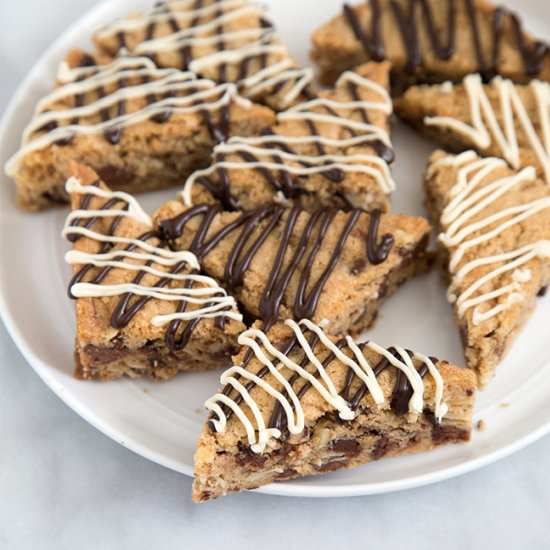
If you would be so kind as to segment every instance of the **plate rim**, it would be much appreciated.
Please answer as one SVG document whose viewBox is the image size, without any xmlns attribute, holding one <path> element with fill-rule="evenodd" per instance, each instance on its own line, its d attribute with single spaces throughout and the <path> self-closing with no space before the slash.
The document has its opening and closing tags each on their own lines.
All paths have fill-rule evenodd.
<svg viewBox="0 0 550 550">
<path fill-rule="evenodd" d="M 437 471 L 424 473 L 409 477 L 387 481 L 323 486 L 305 484 L 296 479 L 290 483 L 280 482 L 257 488 L 254 492 L 279 496 L 321 498 L 360 496 L 395 492 L 423 486 L 459 476 L 483 467 L 506 457 L 535 442 L 550 432 L 550 419 L 537 428 L 489 452 Z M 83 404 L 62 382 L 54 379 L 50 374 L 50 366 L 31 350 L 15 320 L 5 299 L 3 288 L 0 285 L 0 316 L 10 337 L 25 360 L 54 394 L 79 416 L 102 433 L 129 450 L 155 463 L 193 478 L 193 470 L 191 466 L 169 458 L 113 427 L 88 406 Z M 87 21 L 98 19 L 103 11 L 112 11 L 113 3 L 109 0 L 101 0 L 98 4 L 83 13 L 44 50 L 17 86 L 0 120 L 0 143 L 4 142 L 15 114 L 24 97 L 23 91 L 55 51 L 72 38 Z M 0 258 L 2 255 L 2 243 L 0 239 Z"/>
</svg>

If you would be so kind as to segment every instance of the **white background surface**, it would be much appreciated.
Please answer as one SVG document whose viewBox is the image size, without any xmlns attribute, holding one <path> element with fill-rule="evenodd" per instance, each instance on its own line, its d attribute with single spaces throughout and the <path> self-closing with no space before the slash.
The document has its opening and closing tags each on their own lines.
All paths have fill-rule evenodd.
<svg viewBox="0 0 550 550">
<path fill-rule="evenodd" d="M 190 480 L 139 458 L 96 431 L 60 402 L 27 366 L 4 331 L 0 327 L 0 549 L 83 549 L 198 548 L 259 546 L 263 548 L 344 547 L 436 549 L 459 548 L 550 548 L 550 477 L 548 470 L 550 447 L 549 437 L 512 457 L 474 473 L 433 486 L 397 494 L 340 500 L 287 499 L 250 494 L 234 496 L 208 505 L 194 506 L 189 502 Z M 67 25 L 95 3 L 91 0 L 0 0 L 0 108 L 4 105 L 37 56 Z"/>
</svg>

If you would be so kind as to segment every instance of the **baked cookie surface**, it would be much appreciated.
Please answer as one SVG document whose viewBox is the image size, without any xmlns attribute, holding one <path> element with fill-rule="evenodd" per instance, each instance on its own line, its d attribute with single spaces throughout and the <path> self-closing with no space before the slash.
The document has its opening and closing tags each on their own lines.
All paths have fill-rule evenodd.
<svg viewBox="0 0 550 550">
<path fill-rule="evenodd" d="M 513 12 L 484 0 L 371 0 L 352 5 L 345 4 L 342 12 L 313 33 L 312 59 L 320 66 L 322 79 L 327 83 L 333 82 L 341 72 L 368 60 L 380 61 L 387 60 L 392 63 L 393 88 L 397 93 L 413 83 L 459 81 L 469 73 L 481 73 L 487 78 L 499 75 L 521 82 L 527 82 L 533 78 L 550 80 L 550 50 L 547 44 L 537 40 L 523 30 L 520 18 Z"/>
<path fill-rule="evenodd" d="M 466 365 L 475 371 L 481 386 L 485 386 L 492 377 L 496 368 L 535 307 L 538 295 L 543 295 L 550 280 L 550 189 L 546 183 L 536 177 L 535 169 L 531 166 L 518 171 L 511 170 L 503 160 L 495 158 L 481 158 L 471 151 L 455 156 L 438 151 L 430 159 L 425 182 L 428 209 L 441 230 L 439 240 L 447 268 L 449 282 L 448 297 L 453 305 L 465 352 Z"/>
<path fill-rule="evenodd" d="M 277 115 L 276 124 L 255 137 L 234 137 L 214 148 L 212 164 L 206 169 L 197 171 L 187 179 L 182 195 L 186 205 L 220 202 L 226 209 L 251 209 L 275 200 L 288 206 L 295 204 L 312 211 L 322 205 L 343 208 L 361 207 L 367 210 L 388 210 L 389 198 L 396 186 L 387 163 L 393 162 L 394 155 L 389 135 L 389 118 L 392 112 L 392 102 L 388 94 L 389 80 L 389 63 L 369 63 L 341 75 L 334 89 L 321 92 L 315 97 Z"/>
<path fill-rule="evenodd" d="M 237 346 L 237 337 L 245 328 L 235 302 L 214 280 L 201 274 L 196 258 L 188 252 L 177 253 L 169 249 L 153 226 L 151 219 L 141 208 L 135 199 L 126 193 L 110 191 L 89 168 L 75 165 L 72 170 L 74 175 L 67 183 L 67 191 L 71 198 L 72 209 L 62 234 L 74 244 L 66 259 L 73 267 L 74 275 L 69 285 L 69 295 L 76 301 L 76 376 L 86 379 L 110 380 L 124 376 L 137 377 L 146 376 L 159 380 L 168 379 L 180 372 L 226 367 Z"/>
<path fill-rule="evenodd" d="M 241 352 L 234 359 L 234 366 L 221 376 L 222 389 L 205 403 L 212 415 L 200 435 L 195 456 L 195 480 L 193 486 L 193 500 L 198 502 L 213 499 L 231 492 L 255 488 L 274 481 L 319 474 L 357 466 L 383 457 L 428 450 L 443 444 L 468 441 L 470 434 L 475 388 L 475 377 L 471 371 L 398 347 L 386 349 L 373 342 L 358 345 L 350 338 L 336 339 L 327 334 L 323 326 L 305 320 L 279 323 L 266 332 L 256 326 L 240 335 Z"/>
<path fill-rule="evenodd" d="M 269 108 L 253 104 L 238 95 L 233 84 L 219 84 L 176 69 L 159 69 L 149 58 L 124 55 L 106 63 L 80 51 L 73 51 L 62 65 L 58 77 L 59 84 L 55 90 L 38 103 L 34 117 L 24 133 L 21 148 L 6 166 L 6 173 L 16 181 L 18 206 L 28 210 L 39 210 L 68 201 L 64 186 L 72 161 L 84 163 L 96 170 L 109 186 L 134 193 L 159 189 L 180 185 L 188 174 L 207 164 L 212 147 L 232 135 L 254 135 L 274 122 L 273 113 Z"/>
</svg>

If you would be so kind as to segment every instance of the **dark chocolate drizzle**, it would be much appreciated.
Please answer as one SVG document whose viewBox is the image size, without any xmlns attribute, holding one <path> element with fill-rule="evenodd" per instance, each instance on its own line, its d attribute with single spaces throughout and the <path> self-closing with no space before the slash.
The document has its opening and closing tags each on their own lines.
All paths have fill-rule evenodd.
<svg viewBox="0 0 550 550">
<path fill-rule="evenodd" d="M 396 368 L 396 377 L 390 400 L 390 406 L 392 411 L 399 416 L 407 414 L 413 390 L 406 376 L 400 370 Z M 368 387 L 361 381 L 350 366 L 347 371 L 343 386 L 340 391 L 340 395 L 348 404 L 353 411 L 357 411 L 361 403 L 368 393 Z M 295 335 L 292 335 L 288 341 L 276 347 L 286 356 L 293 354 L 293 361 L 306 371 L 311 362 L 304 352 Z M 268 421 L 268 427 L 280 430 L 282 435 L 281 440 L 285 440 L 288 435 L 286 414 L 280 402 L 276 400 Z M 287 380 L 300 401 L 313 386 L 307 379 L 306 381 L 297 373 L 292 373 Z M 376 377 L 393 365 L 386 357 L 382 356 L 372 369 Z M 316 353 L 316 347 L 319 341 L 317 334 L 311 331 L 305 330 L 307 342 Z M 318 357 L 325 370 L 333 361 L 338 360 L 333 351 L 329 351 L 324 357 Z M 336 344 L 337 348 L 346 353 L 347 343 L 345 339 L 341 339 Z M 423 364 L 416 369 L 422 379 L 428 372 L 427 366 Z M 243 366 L 247 367 L 254 355 L 248 350 L 243 361 Z M 255 375 L 263 379 L 269 372 L 268 367 L 263 367 Z M 400 360 L 403 360 L 393 347 L 386 350 Z M 233 399 L 238 406 L 242 403 L 242 396 L 238 393 Z M 232 417 L 232 410 L 226 407 L 222 407 L 227 418 Z M 251 391 L 255 386 L 255 382 L 250 382 L 245 385 L 247 391 Z M 320 376 L 320 372 L 316 369 L 309 371 L 317 380 Z M 226 386 L 222 392 L 226 395 L 231 395 L 231 386 Z M 414 362 L 414 353 L 406 349 L 406 352 Z M 281 362 L 272 357 L 273 364 L 277 367 Z M 366 349 L 367 342 L 359 346 L 362 352 Z M 282 394 L 288 398 L 288 392 L 282 388 Z M 431 361 L 437 364 L 438 358 L 430 357 Z M 212 422 L 209 422 L 210 429 L 214 429 Z"/>
<path fill-rule="evenodd" d="M 263 177 L 275 192 L 281 192 L 287 199 L 295 199 L 305 192 L 300 186 L 299 177 L 295 176 L 285 169 L 285 162 L 277 151 L 293 155 L 300 154 L 284 142 L 275 141 L 275 137 L 273 142 L 267 142 L 262 145 L 267 149 L 273 149 L 272 162 L 282 165 L 279 170 L 271 170 L 264 166 L 258 166 L 252 169 Z M 197 177 L 196 183 L 203 187 L 228 210 L 239 210 L 239 201 L 231 193 L 231 178 L 228 170 L 219 166 L 214 175 Z M 393 149 L 380 140 L 365 140 L 365 144 L 372 148 L 378 156 L 382 158 L 388 164 L 393 162 L 395 158 Z M 342 170 L 334 168 L 328 168 L 319 173 L 323 177 L 329 181 L 336 183 L 343 182 L 344 174 Z M 245 163 L 250 164 L 260 162 L 259 158 L 247 151 L 243 150 L 235 153 Z M 361 100 L 356 84 L 349 81 L 347 88 L 350 98 L 354 101 Z M 305 123 L 311 136 L 322 136 L 315 121 L 306 119 Z M 363 108 L 356 109 L 365 125 L 370 123 L 367 109 Z M 315 148 L 320 156 L 328 154 L 325 147 L 321 142 L 315 142 Z M 337 111 L 328 105 L 321 106 L 326 113 L 336 117 L 340 117 Z M 272 128 L 266 128 L 261 132 L 261 136 L 270 136 L 285 137 L 276 134 Z M 358 137 L 361 133 L 351 128 L 344 128 L 350 137 Z M 217 163 L 223 162 L 226 156 L 221 153 L 215 153 L 213 160 Z M 313 167 L 312 163 L 300 160 L 299 164 L 306 168 Z M 345 208 L 349 206 L 348 201 L 342 196 Z"/>
<path fill-rule="evenodd" d="M 214 78 L 218 83 L 235 82 L 239 85 L 243 80 L 268 67 L 270 63 L 268 55 L 264 53 L 247 56 L 237 63 L 232 71 L 227 63 L 220 63 L 217 68 L 217 74 Z M 169 35 L 184 30 L 192 29 L 201 24 L 215 20 L 231 11 L 225 10 L 222 3 L 217 0 L 219 7 L 212 16 L 208 15 L 203 18 L 199 15 L 195 15 L 189 23 L 185 22 L 183 26 L 178 18 L 178 12 L 171 10 L 169 5 L 164 1 L 157 2 L 156 7 L 157 13 L 171 14 L 168 19 Z M 190 65 L 196 58 L 192 45 L 188 44 L 179 50 L 180 60 L 176 67 L 187 71 Z M 143 38 L 144 42 L 167 36 L 166 31 L 160 27 L 154 20 L 147 25 Z M 272 22 L 261 16 L 258 22 L 259 27 L 269 32 L 262 36 L 260 40 L 262 44 L 270 44 L 274 36 L 274 28 Z M 218 51 L 224 51 L 228 48 L 223 36 L 225 30 L 222 22 L 214 30 L 214 35 L 220 37 L 215 46 Z M 290 77 L 280 81 L 272 87 L 270 94 L 275 95 L 282 91 L 286 86 L 295 82 L 296 78 Z M 151 52 L 147 54 L 158 66 L 167 66 L 159 55 Z M 204 0 L 195 0 L 192 6 L 187 11 L 199 10 L 204 7 Z M 301 93 L 301 97 L 306 98 L 311 94 L 311 86 L 307 85 Z M 206 75 L 212 79 L 211 74 Z"/>
<path fill-rule="evenodd" d="M 206 108 L 200 109 L 198 113 L 207 129 L 214 144 L 222 143 L 228 139 L 230 127 L 230 100 L 218 109 L 219 115 L 217 121 L 213 112 Z M 112 119 L 120 117 L 128 112 L 128 103 L 126 99 L 120 99 L 114 109 L 108 108 L 101 109 L 99 113 L 101 122 L 105 123 Z M 89 91 L 84 94 L 74 94 L 74 108 L 85 106 L 86 95 L 93 102 L 109 95 L 103 86 L 99 86 L 94 90 Z M 114 147 L 120 143 L 124 131 L 123 127 L 112 126 L 104 132 L 104 138 Z M 163 124 L 168 122 L 172 116 L 172 109 L 168 105 L 166 111 L 152 115 L 151 120 L 158 124 Z M 170 91 L 159 98 L 150 92 L 145 98 L 148 106 L 157 101 L 176 96 L 176 92 Z M 60 127 L 59 121 L 54 120 L 35 131 L 39 133 L 48 133 Z M 96 67 L 100 70 L 93 57 L 84 54 L 78 67 Z M 121 77 L 112 93 L 130 85 L 127 79 Z M 74 135 L 56 141 L 56 145 L 65 146 L 70 145 L 74 139 Z M 145 74 L 140 81 L 132 85 L 151 83 L 151 78 Z M 68 123 L 73 126 L 78 126 L 81 121 L 79 117 L 75 117 Z M 189 95 L 198 92 L 198 88 L 189 88 Z M 212 97 L 212 101 L 218 100 L 223 92 Z M 193 106 L 199 105 L 203 100 L 193 101 Z M 137 65 L 135 69 L 145 68 Z M 77 82 L 84 80 L 82 76 Z"/>
<path fill-rule="evenodd" d="M 272 204 L 252 211 L 242 213 L 234 220 L 212 235 L 210 229 L 215 217 L 221 210 L 219 206 L 201 205 L 189 209 L 174 219 L 162 221 L 158 231 L 148 231 L 137 238 L 144 241 L 153 240 L 160 241 L 160 246 L 166 246 L 181 235 L 188 223 L 197 218 L 201 220 L 189 249 L 201 260 L 229 235 L 237 235 L 227 259 L 224 272 L 224 281 L 227 289 L 233 291 L 241 286 L 245 274 L 258 254 L 262 245 L 276 227 L 282 226 L 282 234 L 278 250 L 259 304 L 259 316 L 263 321 L 266 329 L 277 321 L 286 289 L 291 279 L 301 268 L 292 313 L 295 319 L 313 318 L 326 283 L 334 270 L 343 251 L 349 236 L 363 212 L 356 208 L 349 213 L 325 268 L 316 280 L 312 280 L 312 270 L 337 211 L 331 208 L 325 208 L 309 214 L 296 207 L 290 210 Z M 393 245 L 393 236 L 385 235 L 378 239 L 380 212 L 370 214 L 366 250 L 366 256 L 373 265 L 385 261 Z M 151 299 L 147 296 L 135 296 L 127 292 L 119 300 L 113 311 L 111 323 L 114 328 L 124 328 Z M 180 335 L 176 334 L 182 323 L 181 319 L 170 322 L 166 334 L 166 344 L 173 352 L 185 347 L 194 328 L 200 320 L 189 321 Z M 69 285 L 69 297 L 74 298 L 70 291 L 74 284 L 86 280 L 93 284 L 100 284 L 112 270 L 110 265 L 93 272 L 94 266 L 89 264 L 81 267 L 74 275 Z M 116 197 L 104 202 L 98 209 L 106 210 L 118 207 L 124 209 L 128 207 L 126 202 Z M 75 219 L 71 225 L 91 229 L 101 218 L 97 216 L 87 219 Z M 110 222 L 106 234 L 115 235 L 123 216 L 117 216 Z M 296 224 L 301 213 L 308 216 L 302 234 L 296 237 Z M 79 208 L 86 211 L 90 206 L 93 195 L 87 194 L 82 197 Z M 286 262 L 290 243 L 293 238 L 299 239 L 293 256 Z M 172 282 L 168 276 L 158 279 L 154 287 L 161 288 Z M 179 273 L 188 266 L 184 261 L 171 268 L 171 274 Z M 111 243 L 101 243 L 99 253 L 106 253 L 115 246 Z M 145 275 L 146 271 L 138 271 L 132 282 L 138 285 Z M 70 242 L 75 242 L 82 236 L 75 233 L 67 235 Z M 130 243 L 124 250 L 131 251 L 138 246 Z M 184 311 L 188 304 L 181 302 L 178 311 Z"/>
<path fill-rule="evenodd" d="M 259 307 L 260 317 L 268 327 L 279 318 L 282 301 L 289 282 L 301 267 L 292 313 L 295 319 L 313 318 L 325 285 L 337 265 L 350 235 L 362 214 L 368 215 L 359 209 L 351 210 L 323 271 L 316 280 L 312 280 L 312 270 L 338 210 L 331 208 L 322 208 L 308 214 L 297 206 L 289 210 L 277 205 L 269 205 L 239 214 L 234 220 L 212 234 L 211 227 L 215 217 L 221 210 L 219 206 L 199 205 L 185 211 L 177 217 L 160 222 L 160 232 L 169 243 L 178 240 L 191 220 L 200 219 L 200 225 L 189 248 L 200 260 L 207 255 L 224 239 L 232 234 L 235 240 L 224 267 L 224 282 L 229 291 L 234 291 L 242 285 L 243 278 L 253 260 L 257 257 L 263 244 L 276 227 L 282 228 L 278 250 L 269 272 Z M 370 215 L 366 250 L 366 254 L 371 264 L 380 264 L 386 260 L 394 243 L 393 236 L 387 234 L 378 239 L 380 212 L 374 212 Z M 296 225 L 300 215 L 308 216 L 301 234 L 296 235 Z M 291 240 L 297 241 L 293 256 L 288 258 Z"/>
<path fill-rule="evenodd" d="M 473 45 L 477 61 L 477 69 L 486 81 L 499 74 L 504 25 L 506 18 L 511 22 L 517 51 L 521 54 L 525 76 L 534 76 L 541 71 L 545 58 L 550 52 L 550 45 L 537 40 L 532 44 L 527 44 L 521 22 L 517 15 L 503 7 L 497 7 L 492 14 L 492 48 L 489 60 L 483 50 L 478 18 L 473 0 L 437 0 L 438 4 L 446 1 L 446 33 L 441 33 L 436 25 L 432 6 L 428 0 L 408 0 L 406 7 L 395 0 L 388 0 L 395 20 L 397 30 L 407 53 L 407 60 L 405 71 L 409 74 L 414 74 L 424 66 L 418 34 L 423 21 L 429 40 L 429 44 L 434 55 L 441 61 L 450 61 L 456 51 L 457 17 L 456 18 L 458 2 L 462 2 L 466 13 Z M 369 58 L 379 62 L 387 57 L 381 32 L 381 14 L 380 0 L 371 0 L 367 2 L 371 10 L 371 21 L 369 33 L 364 29 L 354 8 L 345 3 L 343 13 L 356 38 L 360 42 Z M 441 41 L 441 34 L 446 35 L 446 42 Z"/>
<path fill-rule="evenodd" d="M 232 234 L 234 239 L 233 246 L 228 255 L 224 269 L 224 283 L 228 289 L 234 291 L 242 285 L 244 275 L 260 251 L 262 245 L 277 226 L 281 228 L 279 247 L 271 265 L 267 267 L 269 272 L 259 305 L 259 317 L 263 323 L 263 330 L 267 331 L 280 317 L 280 311 L 289 282 L 301 266 L 291 316 L 295 319 L 314 318 L 325 285 L 336 267 L 351 233 L 362 215 L 368 215 L 359 209 L 354 209 L 349 212 L 325 267 L 316 280 L 312 280 L 312 271 L 327 234 L 338 210 L 325 207 L 309 214 L 297 207 L 288 210 L 274 204 L 239 214 L 237 218 L 212 234 L 211 227 L 216 216 L 221 210 L 219 206 L 198 205 L 172 219 L 161 222 L 159 231 L 168 242 L 176 241 L 183 233 L 187 225 L 194 219 L 199 219 L 200 223 L 189 249 L 201 260 L 224 239 Z M 388 234 L 378 237 L 381 212 L 374 212 L 370 214 L 366 250 L 366 256 L 371 264 L 378 265 L 386 260 L 394 244 L 394 237 Z M 300 235 L 296 235 L 297 222 L 301 214 L 308 216 Z M 286 355 L 298 343 L 293 337 L 283 351 Z M 274 411 L 271 422 L 277 425 L 281 422 L 281 412 Z M 291 240 L 297 243 L 293 255 L 288 257 Z M 228 407 L 222 407 L 228 419 L 234 414 Z M 268 372 L 267 366 L 256 374 L 260 377 L 265 376 Z M 231 394 L 231 386 L 226 386 L 222 391 L 227 395 Z M 251 360 L 252 354 L 250 349 L 245 358 L 245 364 Z M 255 384 L 249 381 L 244 387 L 251 389 Z M 242 399 L 238 394 L 234 399 L 238 405 Z M 300 391 L 302 395 L 308 389 L 305 385 Z"/>
<path fill-rule="evenodd" d="M 381 214 L 378 210 L 371 215 L 368 237 L 367 248 L 367 256 L 371 264 L 376 265 L 384 262 L 392 248 L 394 243 L 394 237 L 390 234 L 385 234 L 379 243 L 377 243 L 377 238 Z"/>
</svg>

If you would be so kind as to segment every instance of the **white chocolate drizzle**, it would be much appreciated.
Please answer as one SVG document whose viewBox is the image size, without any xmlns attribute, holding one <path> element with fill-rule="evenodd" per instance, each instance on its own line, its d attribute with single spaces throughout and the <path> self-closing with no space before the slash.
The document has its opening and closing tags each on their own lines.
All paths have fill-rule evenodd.
<svg viewBox="0 0 550 550">
<path fill-rule="evenodd" d="M 144 55 L 153 55 L 169 52 L 187 51 L 191 57 L 188 68 L 198 74 L 204 74 L 223 65 L 229 64 L 241 66 L 253 59 L 261 60 L 260 66 L 248 67 L 244 76 L 239 73 L 239 89 L 244 96 L 252 98 L 275 89 L 279 85 L 286 89 L 278 100 L 279 109 L 287 108 L 313 80 L 313 70 L 297 68 L 287 49 L 273 28 L 260 25 L 264 15 L 263 8 L 247 0 L 220 0 L 209 5 L 196 7 L 190 2 L 169 1 L 158 6 L 149 14 L 121 20 L 106 26 L 97 33 L 98 38 L 107 39 L 129 32 L 142 32 L 147 28 L 171 24 L 171 29 L 164 29 L 161 36 L 148 37 L 135 46 L 133 53 Z"/>
<path fill-rule="evenodd" d="M 308 155 L 289 152 L 268 146 L 273 144 L 289 147 L 293 145 L 319 144 L 323 146 L 343 149 L 354 146 L 367 146 L 372 143 L 377 142 L 391 148 L 391 141 L 386 130 L 373 124 L 351 119 L 344 114 L 325 114 L 313 110 L 320 107 L 339 109 L 345 113 L 360 109 L 364 111 L 375 110 L 388 114 L 392 112 L 392 101 L 386 89 L 379 84 L 350 71 L 341 76 L 336 86 L 349 82 L 378 94 L 379 101 L 339 101 L 322 98 L 317 98 L 297 105 L 277 115 L 278 122 L 293 120 L 334 125 L 359 133 L 351 137 L 332 138 L 323 135 L 321 131 L 317 135 L 289 136 L 276 133 L 267 136 L 251 137 L 234 137 L 214 148 L 213 157 L 246 153 L 253 154 L 257 161 L 239 160 L 216 160 L 210 167 L 193 173 L 187 180 L 181 195 L 185 206 L 193 206 L 193 188 L 197 180 L 217 173 L 219 169 L 240 170 L 263 169 L 275 171 L 283 171 L 299 176 L 323 173 L 335 169 L 350 173 L 360 173 L 370 175 L 386 195 L 392 193 L 396 186 L 386 161 L 376 154 L 324 154 Z"/>
<path fill-rule="evenodd" d="M 539 134 L 515 85 L 512 81 L 497 77 L 492 80 L 491 85 L 498 93 L 499 103 L 498 115 L 488 96 L 480 76 L 476 74 L 467 76 L 463 82 L 469 102 L 471 125 L 452 117 L 442 116 L 426 117 L 423 122 L 428 126 L 436 126 L 449 129 L 467 137 L 478 150 L 482 151 L 495 144 L 504 158 L 513 168 L 517 169 L 521 167 L 520 149 L 516 125 L 520 128 L 527 139 L 540 165 L 546 182 L 550 184 L 550 84 L 533 79 L 529 85 L 535 101 L 542 138 Z"/>
<path fill-rule="evenodd" d="M 242 316 L 238 313 L 235 301 L 214 279 L 197 273 L 200 268 L 198 260 L 194 254 L 188 251 L 173 251 L 164 247 L 152 245 L 145 240 L 114 235 L 107 235 L 78 225 L 74 225 L 75 221 L 96 218 L 131 218 L 145 227 L 152 228 L 151 219 L 143 210 L 135 198 L 126 193 L 105 190 L 95 185 L 84 185 L 76 178 L 70 178 L 65 186 L 68 194 L 89 195 L 105 199 L 119 205 L 103 209 L 76 209 L 70 213 L 66 220 L 62 233 L 63 237 L 79 236 L 94 240 L 99 243 L 108 243 L 113 246 L 125 244 L 125 248 L 111 248 L 106 252 L 93 253 L 74 250 L 67 252 L 65 259 L 69 265 L 90 265 L 101 268 L 110 268 L 134 272 L 145 272 L 159 279 L 167 279 L 178 286 L 153 286 L 133 283 L 105 284 L 99 283 L 77 282 L 71 286 L 70 293 L 77 298 L 119 296 L 129 293 L 138 296 L 145 296 L 159 300 L 174 302 L 184 302 L 198 307 L 183 311 L 153 316 L 151 320 L 152 325 L 161 327 L 175 320 L 189 321 L 195 319 L 227 317 L 241 322 Z M 185 269 L 172 269 L 185 263 Z"/>
<path fill-rule="evenodd" d="M 448 293 L 449 301 L 454 303 L 459 316 L 463 317 L 473 307 L 472 322 L 477 326 L 526 298 L 521 286 L 532 278 L 530 270 L 522 267 L 534 258 L 550 258 L 550 240 L 541 240 L 526 244 L 513 250 L 504 250 L 500 253 L 464 261 L 464 257 L 467 251 L 496 238 L 504 232 L 542 211 L 550 208 L 550 195 L 526 203 L 518 192 L 522 186 L 536 181 L 536 173 L 534 167 L 528 167 L 514 174 L 501 177 L 494 175 L 495 171 L 507 166 L 503 160 L 494 158 L 480 159 L 472 150 L 460 155 L 444 157 L 430 167 L 429 177 L 440 167 L 452 165 L 458 167 L 457 181 L 448 193 L 449 202 L 443 211 L 440 219 L 443 230 L 438 239 L 450 250 L 449 270 L 452 278 Z M 517 193 L 518 203 L 484 216 L 479 216 L 500 198 L 509 193 Z M 490 291 L 483 291 L 484 286 L 505 274 L 509 274 L 510 281 Z M 466 276 L 480 268 L 484 268 L 484 273 L 467 287 L 462 289 Z M 503 297 L 507 298 L 491 306 L 491 302 Z M 492 269 L 485 271 L 489 265 Z"/>
<path fill-rule="evenodd" d="M 308 320 L 298 322 L 289 319 L 284 323 L 293 330 L 296 344 L 293 348 L 301 350 L 314 370 L 309 370 L 279 350 L 261 329 L 249 329 L 240 335 L 239 344 L 247 347 L 274 379 L 275 385 L 241 365 L 235 365 L 221 375 L 221 383 L 232 388 L 232 393 L 218 393 L 206 401 L 205 407 L 214 414 L 210 422 L 218 433 L 225 431 L 228 419 L 226 411 L 230 409 L 244 427 L 251 450 L 256 453 L 263 453 L 273 439 L 279 439 L 282 435 L 280 429 L 267 426 L 263 413 L 247 383 L 254 383 L 254 392 L 262 390 L 273 398 L 283 408 L 290 434 L 301 434 L 305 427 L 305 413 L 295 387 L 284 374 L 284 368 L 310 384 L 311 389 L 319 394 L 326 403 L 344 420 L 353 420 L 357 414 L 339 393 L 327 366 L 320 357 L 325 357 L 319 348 L 333 355 L 333 359 L 352 369 L 354 374 L 365 384 L 376 406 L 388 409 L 389 404 L 369 362 L 362 350 L 349 336 L 345 339 L 351 355 L 347 354 L 328 337 L 323 329 L 324 323 L 318 325 Z M 412 418 L 417 418 L 424 408 L 424 382 L 412 360 L 415 359 L 426 366 L 434 382 L 435 416 L 439 422 L 449 409 L 444 402 L 444 380 L 431 359 L 421 354 L 410 354 L 402 348 L 396 347 L 396 355 L 372 342 L 362 345 L 388 360 L 390 364 L 405 375 L 413 391 L 408 407 Z M 317 337 L 318 345 L 315 352 L 306 336 L 306 330 Z"/>
<path fill-rule="evenodd" d="M 246 0 L 221 0 L 208 6 L 197 9 L 191 9 L 193 2 L 181 2 L 170 0 L 162 5 L 155 7 L 150 14 L 137 16 L 118 20 L 107 25 L 98 31 L 96 35 L 101 38 L 115 37 L 119 32 L 130 32 L 144 29 L 152 23 L 168 23 L 176 15 L 179 20 L 191 22 L 193 19 L 218 14 L 221 5 L 226 10 L 206 24 L 214 28 L 235 18 L 239 18 L 245 15 L 261 14 L 261 10 L 257 7 L 249 4 Z M 163 38 L 173 41 L 177 41 L 183 33 L 191 31 L 191 29 L 183 29 L 178 32 Z M 199 33 L 204 32 L 203 26 L 197 26 L 193 29 Z M 142 51 L 154 51 L 149 44 L 143 47 Z M 168 12 L 165 7 L 171 8 Z M 234 7 L 235 11 L 229 11 Z M 179 42 L 176 46 L 180 46 Z"/>
<path fill-rule="evenodd" d="M 121 129 L 141 123 L 161 114 L 190 114 L 200 112 L 214 112 L 226 107 L 234 101 L 244 108 L 250 107 L 250 102 L 238 96 L 235 85 L 230 83 L 216 85 L 213 81 L 197 78 L 192 72 L 184 72 L 174 69 L 158 69 L 149 58 L 121 56 L 110 64 L 70 69 L 65 63 L 60 67 L 59 79 L 63 84 L 39 102 L 32 121 L 24 131 L 21 148 L 6 164 L 6 173 L 11 177 L 15 176 L 24 156 L 75 136 L 98 135 L 114 129 Z M 148 98 L 147 103 L 135 110 L 103 119 L 100 115 L 108 112 L 119 103 Z M 75 97 L 88 98 L 93 94 L 93 98 L 85 104 L 58 108 L 62 101 Z M 106 95 L 97 92 L 116 83 L 116 90 Z M 43 132 L 52 122 L 55 128 Z M 57 106 L 50 111 L 52 105 Z"/>
</svg>

